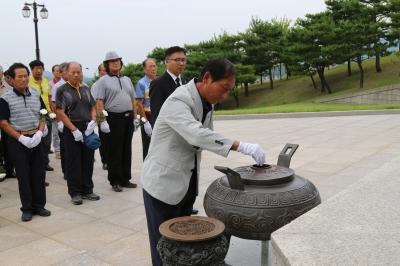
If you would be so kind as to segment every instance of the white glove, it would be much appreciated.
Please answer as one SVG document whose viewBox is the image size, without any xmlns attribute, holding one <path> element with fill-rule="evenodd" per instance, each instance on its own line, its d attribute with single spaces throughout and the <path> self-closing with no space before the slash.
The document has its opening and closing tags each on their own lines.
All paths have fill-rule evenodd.
<svg viewBox="0 0 400 266">
<path fill-rule="evenodd" d="M 21 135 L 18 139 L 19 142 L 25 146 L 30 149 L 32 148 L 32 138 L 24 136 L 25 135 Z"/>
<path fill-rule="evenodd" d="M 152 129 L 151 125 L 149 121 L 146 121 L 143 126 L 144 128 L 145 133 L 149 136 L 147 137 L 151 137 L 152 133 Z"/>
<path fill-rule="evenodd" d="M 87 136 L 91 135 L 94 131 L 96 124 L 96 122 L 92 120 L 88 123 L 87 128 L 85 131 L 85 135 Z"/>
<path fill-rule="evenodd" d="M 136 132 L 140 126 L 140 120 L 138 119 L 134 119 L 133 123 L 134 127 L 134 132 Z"/>
<path fill-rule="evenodd" d="M 100 123 L 100 130 L 104 133 L 110 133 L 110 128 L 108 123 L 106 122 L 108 121 L 104 121 Z"/>
<path fill-rule="evenodd" d="M 57 128 L 60 133 L 64 133 L 63 132 L 64 125 L 62 121 L 58 121 L 60 122 L 57 122 Z"/>
<path fill-rule="evenodd" d="M 32 148 L 36 147 L 41 142 L 42 138 L 44 135 L 45 134 L 41 131 L 39 130 L 32 136 L 31 140 Z"/>
<path fill-rule="evenodd" d="M 83 135 L 79 129 L 74 130 L 76 131 L 72 131 L 73 137 L 74 135 L 74 139 L 75 141 L 79 141 L 83 142 Z"/>
<path fill-rule="evenodd" d="M 48 134 L 48 129 L 46 123 L 43 131 L 43 137 L 46 137 Z"/>
<path fill-rule="evenodd" d="M 242 153 L 246 155 L 251 155 L 258 165 L 261 165 L 265 163 L 265 153 L 263 150 L 260 145 L 256 144 L 248 143 L 244 142 L 240 142 L 238 147 L 237 151 Z"/>
</svg>

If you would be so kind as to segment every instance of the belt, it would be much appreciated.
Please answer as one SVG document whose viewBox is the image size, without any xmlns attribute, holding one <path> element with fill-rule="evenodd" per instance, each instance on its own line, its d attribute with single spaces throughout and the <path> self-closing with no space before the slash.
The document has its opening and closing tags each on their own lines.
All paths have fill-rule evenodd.
<svg viewBox="0 0 400 266">
<path fill-rule="evenodd" d="M 116 113 L 112 112 L 108 112 L 108 114 L 112 116 L 123 117 L 131 117 L 132 115 L 132 111 L 125 111 L 127 112 Z"/>
<path fill-rule="evenodd" d="M 22 135 L 31 135 L 35 134 L 38 130 L 39 129 L 31 129 L 33 130 L 23 131 L 17 131 Z"/>
</svg>

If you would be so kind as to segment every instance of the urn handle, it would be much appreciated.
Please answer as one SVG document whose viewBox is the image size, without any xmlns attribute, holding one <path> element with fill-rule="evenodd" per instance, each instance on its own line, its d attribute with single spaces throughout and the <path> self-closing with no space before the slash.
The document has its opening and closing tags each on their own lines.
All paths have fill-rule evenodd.
<svg viewBox="0 0 400 266">
<path fill-rule="evenodd" d="M 219 171 L 225 174 L 226 174 L 230 188 L 240 190 L 244 190 L 244 185 L 241 178 L 240 174 L 231 169 L 227 167 L 217 166 L 214 167 L 214 168 Z"/>
<path fill-rule="evenodd" d="M 291 159 L 293 155 L 299 146 L 298 144 L 293 144 L 287 143 L 279 155 L 277 165 L 289 168 L 290 166 Z"/>
</svg>

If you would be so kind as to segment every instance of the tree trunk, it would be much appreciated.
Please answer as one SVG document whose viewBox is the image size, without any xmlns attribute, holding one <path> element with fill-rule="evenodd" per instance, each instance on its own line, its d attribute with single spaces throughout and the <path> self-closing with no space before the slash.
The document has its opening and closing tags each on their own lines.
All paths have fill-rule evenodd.
<svg viewBox="0 0 400 266">
<path fill-rule="evenodd" d="M 249 94 L 248 83 L 248 82 L 244 82 L 244 93 L 247 98 Z"/>
<path fill-rule="evenodd" d="M 312 81 L 314 89 L 318 90 L 316 89 L 318 89 L 314 79 L 313 76 L 313 75 L 311 72 L 309 75 Z"/>
<path fill-rule="evenodd" d="M 286 76 L 288 80 L 291 75 L 289 68 L 287 63 L 284 63 L 285 68 L 286 72 Z"/>
<path fill-rule="evenodd" d="M 260 83 L 263 84 L 263 74 L 260 74 Z"/>
<path fill-rule="evenodd" d="M 351 63 L 351 59 L 348 59 L 347 64 L 348 75 L 349 77 L 352 76 Z"/>
<path fill-rule="evenodd" d="M 380 60 L 381 62 L 380 57 L 381 57 L 379 52 L 376 52 L 375 62 L 376 72 L 380 73 L 381 72 L 382 72 L 381 64 Z"/>
<path fill-rule="evenodd" d="M 280 63 L 279 66 L 279 70 L 280 80 L 282 80 L 282 63 Z"/>
<path fill-rule="evenodd" d="M 363 71 L 361 56 L 358 56 L 357 58 L 357 62 L 360 72 L 360 88 L 363 88 L 364 78 L 364 69 Z"/>
<path fill-rule="evenodd" d="M 273 79 L 272 72 L 272 68 L 269 68 L 269 73 L 270 85 L 270 89 L 273 89 Z"/>
<path fill-rule="evenodd" d="M 330 95 L 332 92 L 331 88 L 330 87 L 325 78 L 324 72 L 325 68 L 326 67 L 318 67 L 317 70 L 318 73 L 321 81 L 322 89 L 321 87 L 321 92 L 325 92 L 325 87 Z"/>
</svg>

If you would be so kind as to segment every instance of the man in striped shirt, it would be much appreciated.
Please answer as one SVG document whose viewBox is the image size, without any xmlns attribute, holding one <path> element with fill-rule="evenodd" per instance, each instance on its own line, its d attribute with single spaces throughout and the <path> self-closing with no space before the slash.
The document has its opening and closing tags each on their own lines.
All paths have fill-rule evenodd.
<svg viewBox="0 0 400 266">
<path fill-rule="evenodd" d="M 34 89 L 28 88 L 29 72 L 27 67 L 20 63 L 15 63 L 9 69 L 12 82 L 14 88 L 3 95 L 0 99 L 0 126 L 9 136 L 6 143 L 9 151 L 11 160 L 15 166 L 18 182 L 20 197 L 22 205 L 21 209 L 22 213 L 21 221 L 31 221 L 33 213 L 42 216 L 50 216 L 51 212 L 44 208 L 46 202 L 45 179 L 45 175 L 42 138 L 45 136 L 45 122 L 40 120 L 39 113 L 40 109 L 46 108 L 38 92 Z"/>
</svg>

